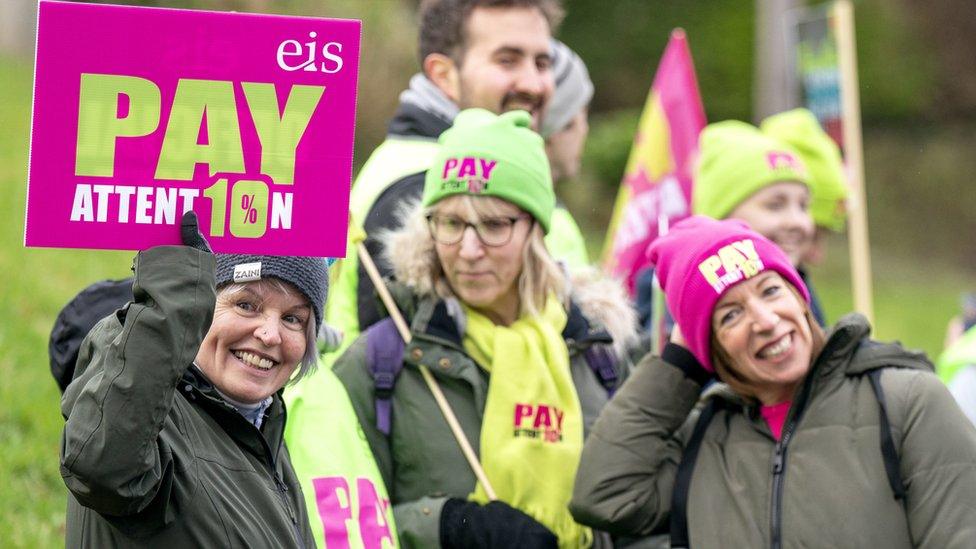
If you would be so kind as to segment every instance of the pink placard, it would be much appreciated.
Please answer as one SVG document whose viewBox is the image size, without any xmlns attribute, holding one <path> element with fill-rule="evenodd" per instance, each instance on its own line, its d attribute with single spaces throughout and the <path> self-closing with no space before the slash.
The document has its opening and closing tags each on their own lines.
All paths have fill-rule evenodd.
<svg viewBox="0 0 976 549">
<path fill-rule="evenodd" d="M 199 216 L 201 229 L 216 252 L 339 257 L 345 255 L 361 27 L 360 21 L 67 3 L 40 1 L 25 235 L 25 246 L 141 250 L 155 245 L 180 243 L 178 225 L 184 210 L 193 209 Z"/>
</svg>

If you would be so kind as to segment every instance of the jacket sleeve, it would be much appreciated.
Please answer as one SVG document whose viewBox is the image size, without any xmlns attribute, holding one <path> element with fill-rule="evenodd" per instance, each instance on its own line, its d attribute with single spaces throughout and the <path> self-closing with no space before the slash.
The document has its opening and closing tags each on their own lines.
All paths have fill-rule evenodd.
<svg viewBox="0 0 976 549">
<path fill-rule="evenodd" d="M 976 536 L 976 429 L 966 418 L 939 379 L 929 372 L 885 369 L 882 379 L 893 418 L 902 417 L 900 455 L 902 476 L 906 489 L 906 503 L 910 530 L 916 547 L 933 548 L 971 548 Z M 893 411 L 896 406 L 904 410 L 902 414 Z"/>
<path fill-rule="evenodd" d="M 176 386 L 183 372 L 193 360 L 212 319 L 215 301 L 213 256 L 188 247 L 167 245 L 142 252 L 135 259 L 134 301 L 118 314 L 103 320 L 83 343 L 78 367 L 85 372 L 69 386 L 62 400 L 62 413 L 66 420 L 61 443 L 61 473 L 68 488 L 80 503 L 103 514 L 117 516 L 134 514 L 144 509 L 152 502 L 161 486 L 171 486 L 173 470 L 171 452 L 160 442 L 162 429 L 173 403 Z"/>
<path fill-rule="evenodd" d="M 629 378 L 604 409 L 584 445 L 570 506 L 571 513 L 577 521 L 615 535 L 644 536 L 651 534 L 669 518 L 671 496 L 675 477 L 683 448 L 683 439 L 692 421 L 689 416 L 696 403 L 702 387 L 690 378 L 678 367 L 656 356 L 647 355 L 634 369 Z"/>
<path fill-rule="evenodd" d="M 394 461 L 388 438 L 377 428 L 373 380 L 366 367 L 366 335 L 362 334 L 335 363 L 334 370 L 346 389 L 390 496 L 392 503 L 394 516 L 401 545 L 407 547 L 439 548 L 440 518 L 441 510 L 448 497 L 427 497 L 405 502 L 399 502 L 395 492 Z"/>
</svg>

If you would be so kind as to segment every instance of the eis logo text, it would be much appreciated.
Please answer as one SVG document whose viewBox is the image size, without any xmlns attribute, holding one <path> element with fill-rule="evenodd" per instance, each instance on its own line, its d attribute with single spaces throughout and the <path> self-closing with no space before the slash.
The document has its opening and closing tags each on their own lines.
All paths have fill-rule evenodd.
<svg viewBox="0 0 976 549">
<path fill-rule="evenodd" d="M 289 72 L 301 70 L 309 72 L 323 72 L 329 74 L 339 73 L 343 66 L 343 60 L 340 55 L 343 47 L 341 43 L 332 41 L 324 43 L 320 48 L 316 40 L 317 33 L 313 31 L 309 33 L 310 41 L 304 43 L 291 39 L 280 42 L 276 54 L 277 63 L 280 68 Z"/>
</svg>

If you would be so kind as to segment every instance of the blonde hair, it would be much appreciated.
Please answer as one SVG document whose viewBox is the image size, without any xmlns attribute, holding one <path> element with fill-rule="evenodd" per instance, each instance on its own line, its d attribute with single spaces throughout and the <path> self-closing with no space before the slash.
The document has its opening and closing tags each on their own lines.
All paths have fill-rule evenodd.
<svg viewBox="0 0 976 549">
<path fill-rule="evenodd" d="M 517 284 L 520 303 L 520 314 L 535 316 L 542 310 L 549 295 L 554 294 L 560 301 L 565 301 L 568 290 L 568 283 L 561 267 L 551 256 L 545 244 L 543 231 L 539 223 L 532 217 L 533 222 L 522 250 L 522 268 L 518 277 Z M 496 197 L 482 196 L 459 195 L 446 198 L 421 212 L 421 217 L 437 212 L 439 207 L 449 200 L 456 200 L 470 220 L 478 221 L 484 218 L 497 217 L 506 215 L 503 205 L 512 204 Z M 427 258 L 430 262 L 429 274 L 431 287 L 441 298 L 456 297 L 446 277 L 436 252 L 432 235 L 428 230 L 423 233 L 428 241 L 423 243 L 422 248 L 429 254 Z"/>
<path fill-rule="evenodd" d="M 248 287 L 258 287 L 259 293 L 269 290 L 297 296 L 308 302 L 308 298 L 293 285 L 278 278 L 267 278 L 244 283 L 233 283 L 225 285 L 218 289 L 217 300 L 227 299 Z M 306 322 L 305 333 L 306 347 L 297 372 L 292 376 L 287 385 L 296 383 L 305 376 L 315 371 L 318 364 L 317 336 L 315 318 L 309 305 L 310 316 Z"/>
<path fill-rule="evenodd" d="M 727 351 L 721 346 L 713 328 L 710 335 L 711 358 L 717 377 L 740 395 L 752 399 L 757 399 L 755 388 L 736 368 L 735 362 Z M 804 307 L 804 316 L 811 332 L 812 343 L 810 365 L 816 360 L 824 346 L 826 336 L 823 330 L 815 319 L 809 305 L 797 289 L 784 279 L 786 286 Z"/>
</svg>

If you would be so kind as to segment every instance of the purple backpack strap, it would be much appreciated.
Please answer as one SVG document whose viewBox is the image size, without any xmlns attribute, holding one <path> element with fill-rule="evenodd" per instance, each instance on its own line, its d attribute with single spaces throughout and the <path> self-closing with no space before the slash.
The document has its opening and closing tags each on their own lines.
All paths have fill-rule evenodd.
<svg viewBox="0 0 976 549">
<path fill-rule="evenodd" d="M 367 344 L 366 355 L 367 368 L 374 381 L 374 393 L 376 417 L 376 427 L 385 435 L 390 435 L 392 410 L 391 406 L 392 394 L 396 378 L 403 366 L 402 359 L 405 345 L 391 317 L 387 317 L 370 327 L 366 333 Z"/>
<path fill-rule="evenodd" d="M 605 389 L 606 389 L 609 396 L 613 396 L 619 377 L 617 371 L 617 359 L 613 352 L 608 346 L 604 345 L 592 344 L 584 352 L 584 356 L 587 364 L 598 378 Z"/>
</svg>

